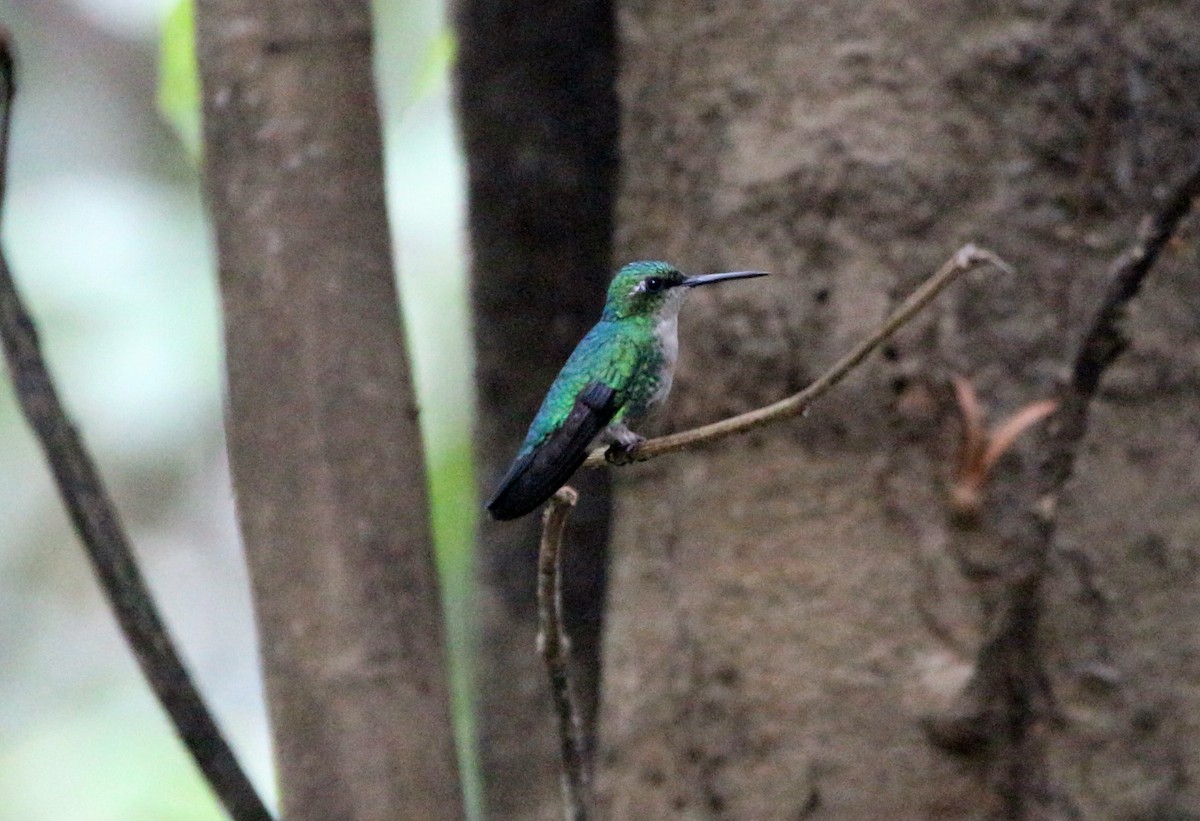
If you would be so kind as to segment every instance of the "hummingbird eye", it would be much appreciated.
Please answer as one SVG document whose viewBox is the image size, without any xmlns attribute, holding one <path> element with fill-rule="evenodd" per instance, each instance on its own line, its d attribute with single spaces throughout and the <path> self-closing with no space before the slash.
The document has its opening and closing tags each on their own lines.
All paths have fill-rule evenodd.
<svg viewBox="0 0 1200 821">
<path fill-rule="evenodd" d="M 666 286 L 666 280 L 660 277 L 648 277 L 644 282 L 644 288 L 647 293 L 656 293 L 662 291 Z"/>
</svg>

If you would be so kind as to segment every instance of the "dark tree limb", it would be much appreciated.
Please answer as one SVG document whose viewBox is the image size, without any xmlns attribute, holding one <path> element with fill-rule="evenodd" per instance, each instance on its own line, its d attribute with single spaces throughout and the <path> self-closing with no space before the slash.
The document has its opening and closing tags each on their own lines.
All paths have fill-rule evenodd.
<svg viewBox="0 0 1200 821">
<path fill-rule="evenodd" d="M 1033 801 L 1045 796 L 1044 773 L 1037 753 L 1029 749 L 1034 724 L 1054 711 L 1053 698 L 1037 652 L 1041 586 L 1054 547 L 1059 497 L 1073 470 L 1081 442 L 1087 432 L 1090 409 L 1105 371 L 1128 345 L 1121 324 L 1127 308 L 1200 192 L 1200 157 L 1164 197 L 1161 207 L 1144 218 L 1130 247 L 1113 263 L 1105 293 L 1077 348 L 1059 407 L 1046 427 L 1029 496 L 1033 503 L 1024 515 L 1021 543 L 1014 545 L 1015 563 L 1009 574 L 1003 599 L 977 656 L 976 670 L 954 714 L 929 722 L 930 740 L 951 751 L 968 752 L 999 743 L 1005 751 L 997 784 L 1007 818 L 1026 818 Z"/>
<path fill-rule="evenodd" d="M 539 616 L 538 648 L 546 665 L 557 722 L 562 766 L 561 778 L 565 818 L 569 821 L 584 821 L 588 818 L 590 775 L 583 735 L 583 720 L 570 678 L 570 647 L 563 620 L 563 606 L 561 585 L 563 536 L 570 512 L 579 499 L 574 488 L 563 486 L 552 497 L 544 513 L 538 560 L 538 594 Z"/>
<path fill-rule="evenodd" d="M 599 314 L 604 290 L 611 277 L 618 162 L 617 33 L 615 4 L 609 0 L 571 2 L 464 0 L 453 4 L 457 40 L 456 97 L 467 169 L 471 296 L 476 378 L 475 462 L 482 493 L 492 493 L 559 367 Z M 537 658 L 527 652 L 537 630 L 536 583 L 538 519 L 531 516 L 501 526 L 484 519 L 479 529 L 475 555 L 479 613 L 478 718 L 486 813 L 493 817 L 532 816 L 556 811 L 559 803 L 549 705 L 540 697 L 543 671 Z M 572 638 L 575 679 L 591 744 L 599 693 L 610 508 L 608 471 L 587 471 L 572 480 L 582 497 L 570 520 L 570 549 L 563 564 L 564 615 Z"/>
<path fill-rule="evenodd" d="M 1073 364 L 1070 392 L 1060 416 L 1060 431 L 1056 439 L 1058 452 L 1049 461 L 1048 490 L 1058 490 L 1069 477 L 1078 443 L 1086 431 L 1086 410 L 1106 369 L 1123 351 L 1128 343 L 1121 326 L 1127 304 L 1138 294 L 1143 282 L 1185 216 L 1190 213 L 1200 192 L 1200 157 L 1166 196 L 1161 207 L 1143 219 L 1134 242 L 1114 263 L 1104 298 L 1080 344 Z"/>
<path fill-rule="evenodd" d="M 214 792 L 235 821 L 267 821 L 271 816 L 241 767 L 186 669 L 140 571 L 113 504 L 80 437 L 67 416 L 40 350 L 36 329 L 19 296 L 5 255 L 0 249 L 0 333 L 10 373 L 22 411 L 40 441 L 64 503 L 122 631 L 146 679 Z M 0 29 L 0 78 L 3 110 L 0 114 L 0 205 L 6 192 L 8 151 L 12 104 L 16 87 L 14 62 L 9 35 Z"/>
</svg>

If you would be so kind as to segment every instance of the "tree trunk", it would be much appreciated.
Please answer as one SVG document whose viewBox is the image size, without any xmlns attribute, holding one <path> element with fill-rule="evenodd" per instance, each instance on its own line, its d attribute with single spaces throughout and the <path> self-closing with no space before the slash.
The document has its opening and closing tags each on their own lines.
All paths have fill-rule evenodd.
<svg viewBox="0 0 1200 821">
<path fill-rule="evenodd" d="M 692 272 L 761 267 L 773 277 L 695 295 L 681 322 L 681 365 L 669 407 L 669 428 L 678 429 L 771 401 L 799 388 L 879 322 L 893 304 L 967 239 L 989 246 L 1017 267 L 1017 274 L 978 273 L 954 288 L 808 417 L 710 448 L 618 472 L 601 725 L 601 808 L 611 818 L 1183 818 L 1200 814 L 1200 630 L 1197 578 L 1200 511 L 1200 288 L 1196 238 L 1187 234 L 1165 257 L 1129 313 L 1131 347 L 1103 384 L 1075 472 L 1058 505 L 1058 531 L 1032 598 L 1034 631 L 1014 637 L 1030 664 L 1008 681 L 1013 703 L 978 722 L 979 738 L 948 734 L 981 686 L 981 657 L 1029 557 L 1021 548 L 1039 436 L 1027 436 L 994 468 L 976 523 L 952 516 L 947 491 L 960 432 L 949 378 L 960 374 L 975 386 L 994 422 L 1061 389 L 1080 334 L 1098 303 L 1109 263 L 1130 239 L 1157 189 L 1187 165 L 1200 131 L 1198 4 L 971 4 L 901 0 L 729 4 L 704 14 L 683 0 L 620 3 L 622 171 L 617 214 L 618 259 L 663 257 Z"/>
<path fill-rule="evenodd" d="M 490 496 L 520 443 L 545 391 L 579 338 L 598 317 L 610 269 L 616 143 L 615 34 L 610 1 L 571 2 L 462 0 L 457 16 L 460 50 L 458 71 L 459 105 L 468 164 L 474 325 L 478 383 L 477 448 L 481 495 Z M 561 818 L 557 750 L 546 675 L 535 651 L 537 514 L 516 522 L 483 521 L 480 532 L 477 575 L 480 603 L 479 720 L 488 817 Z M 584 498 L 570 525 L 571 550 L 565 558 L 565 598 L 577 680 L 591 716 L 595 709 L 609 514 L 607 477 L 593 472 L 576 480 Z"/>
<path fill-rule="evenodd" d="M 198 0 L 197 27 L 204 100 L 207 187 L 216 225 L 229 377 L 228 437 L 239 516 L 252 578 L 284 812 L 288 820 L 458 818 L 462 814 L 450 717 L 441 617 L 428 519 L 423 456 L 392 268 L 382 183 L 380 133 L 371 75 L 370 16 L 367 2 Z"/>
</svg>

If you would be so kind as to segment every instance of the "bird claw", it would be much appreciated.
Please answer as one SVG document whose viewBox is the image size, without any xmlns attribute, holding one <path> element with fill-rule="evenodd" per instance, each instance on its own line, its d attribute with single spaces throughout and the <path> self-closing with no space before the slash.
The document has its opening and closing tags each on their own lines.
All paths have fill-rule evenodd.
<svg viewBox="0 0 1200 821">
<path fill-rule="evenodd" d="M 646 441 L 645 437 L 630 432 L 630 435 L 609 445 L 605 452 L 605 460 L 610 464 L 620 466 L 629 464 L 635 461 L 636 452 L 642 443 Z"/>
</svg>

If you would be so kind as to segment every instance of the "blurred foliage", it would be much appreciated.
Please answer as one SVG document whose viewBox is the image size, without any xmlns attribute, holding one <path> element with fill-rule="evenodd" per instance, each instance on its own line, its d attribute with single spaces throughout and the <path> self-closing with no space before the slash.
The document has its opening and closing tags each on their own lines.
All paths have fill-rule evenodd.
<svg viewBox="0 0 1200 821">
<path fill-rule="evenodd" d="M 440 29 L 431 40 L 427 48 L 413 84 L 413 99 L 420 99 L 433 93 L 444 85 L 448 73 L 454 62 L 457 51 L 457 43 L 452 29 L 447 26 Z"/>
<path fill-rule="evenodd" d="M 195 40 L 194 0 L 177 0 L 164 19 L 160 43 L 157 102 L 160 113 L 172 127 L 191 156 L 198 158 L 202 149 L 200 85 Z M 444 87 L 447 74 L 456 54 L 456 41 L 451 27 L 443 25 L 430 37 L 422 50 L 422 56 L 402 101 L 408 105 L 434 93 Z M 387 16 L 396 3 L 385 0 L 375 0 L 376 16 Z"/>
<path fill-rule="evenodd" d="M 202 144 L 201 137 L 200 88 L 195 42 L 194 6 L 192 0 L 179 0 L 164 19 L 159 55 L 158 108 L 165 120 L 170 124 L 192 158 L 199 158 Z"/>
</svg>

